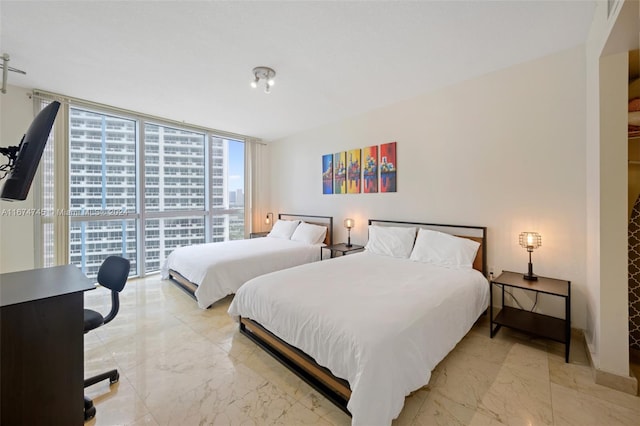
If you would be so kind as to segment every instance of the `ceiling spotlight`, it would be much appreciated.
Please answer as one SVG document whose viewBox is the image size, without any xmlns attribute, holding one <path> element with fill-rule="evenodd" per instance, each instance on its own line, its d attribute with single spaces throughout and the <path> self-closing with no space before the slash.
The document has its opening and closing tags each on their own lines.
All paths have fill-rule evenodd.
<svg viewBox="0 0 640 426">
<path fill-rule="evenodd" d="M 275 83 L 274 77 L 275 79 L 276 72 L 271 68 L 263 66 L 253 68 L 254 79 L 251 83 L 251 87 L 257 88 L 258 84 L 261 80 L 265 80 L 265 93 L 270 93 L 270 89 Z"/>
</svg>

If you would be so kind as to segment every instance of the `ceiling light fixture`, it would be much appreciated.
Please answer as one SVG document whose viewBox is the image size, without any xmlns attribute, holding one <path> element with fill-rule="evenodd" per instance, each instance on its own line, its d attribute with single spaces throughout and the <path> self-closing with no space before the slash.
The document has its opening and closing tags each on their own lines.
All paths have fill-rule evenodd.
<svg viewBox="0 0 640 426">
<path fill-rule="evenodd" d="M 263 66 L 253 68 L 254 79 L 251 83 L 251 88 L 257 88 L 259 83 L 261 79 L 265 80 L 265 93 L 270 93 L 271 87 L 275 84 L 275 80 L 274 80 L 276 73 L 272 68 Z"/>
</svg>

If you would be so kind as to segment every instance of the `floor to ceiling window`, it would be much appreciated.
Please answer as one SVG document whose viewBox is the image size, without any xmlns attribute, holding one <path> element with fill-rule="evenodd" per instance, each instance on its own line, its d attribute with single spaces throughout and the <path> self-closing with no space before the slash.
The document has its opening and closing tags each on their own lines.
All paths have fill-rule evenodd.
<svg viewBox="0 0 640 426">
<path fill-rule="evenodd" d="M 226 138 L 204 130 L 171 125 L 140 115 L 106 111 L 71 105 L 68 109 L 68 210 L 55 213 L 69 216 L 68 231 L 69 262 L 78 266 L 88 276 L 95 277 L 102 262 L 108 255 L 119 255 L 131 259 L 131 275 L 141 275 L 159 270 L 170 252 L 179 246 L 244 238 L 244 141 Z M 43 262 L 46 267 L 53 262 L 54 227 L 48 217 L 42 223 Z M 43 185 L 43 206 L 52 205 L 53 181 L 53 162 L 55 157 L 51 151 Z"/>
</svg>

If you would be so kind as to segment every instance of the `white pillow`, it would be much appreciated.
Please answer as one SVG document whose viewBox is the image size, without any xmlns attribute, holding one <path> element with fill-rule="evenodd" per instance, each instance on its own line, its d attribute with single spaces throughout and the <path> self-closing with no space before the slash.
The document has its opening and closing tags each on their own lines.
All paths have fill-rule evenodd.
<svg viewBox="0 0 640 426">
<path fill-rule="evenodd" d="M 369 225 L 369 239 L 364 249 L 374 254 L 384 255 L 399 258 L 408 258 L 411 252 L 414 243 L 416 232 L 416 228 L 412 227 L 394 227 Z"/>
<path fill-rule="evenodd" d="M 327 229 L 326 227 L 307 223 L 302 221 L 295 230 L 292 236 L 291 235 L 291 240 L 305 242 L 305 243 L 313 245 L 322 243 L 324 240 L 326 235 Z"/>
<path fill-rule="evenodd" d="M 267 236 L 270 237 L 284 239 L 290 239 L 300 222 L 299 220 L 278 220 L 274 225 L 271 231 Z"/>
<path fill-rule="evenodd" d="M 466 238 L 457 237 L 449 234 L 421 228 L 419 231 L 410 259 L 414 261 L 423 262 L 451 268 L 472 268 L 480 243 Z"/>
</svg>

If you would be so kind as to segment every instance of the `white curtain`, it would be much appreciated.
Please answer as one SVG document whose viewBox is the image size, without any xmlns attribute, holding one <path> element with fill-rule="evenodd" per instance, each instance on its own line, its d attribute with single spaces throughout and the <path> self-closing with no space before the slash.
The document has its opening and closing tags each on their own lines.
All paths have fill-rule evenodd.
<svg viewBox="0 0 640 426">
<path fill-rule="evenodd" d="M 43 214 L 36 215 L 35 234 L 35 267 L 46 267 L 69 264 L 69 217 L 66 213 L 69 208 L 69 186 L 63 183 L 69 181 L 68 159 L 69 155 L 67 139 L 69 109 L 68 100 L 61 97 L 43 96 L 35 90 L 33 98 L 34 104 L 34 113 L 36 114 L 54 100 L 61 102 L 51 135 L 44 152 L 38 172 L 38 177 L 35 181 L 35 207 L 42 210 Z"/>
<path fill-rule="evenodd" d="M 246 139 L 245 154 L 245 236 L 252 232 L 265 231 L 269 230 L 269 226 L 264 223 L 264 220 L 268 211 L 269 201 L 268 145 L 265 144 L 255 139 Z"/>
</svg>

